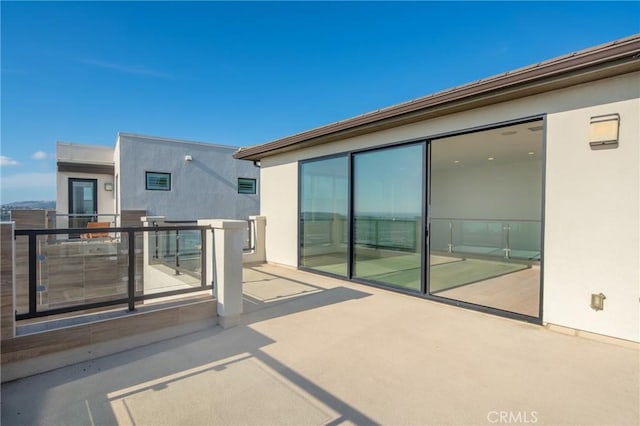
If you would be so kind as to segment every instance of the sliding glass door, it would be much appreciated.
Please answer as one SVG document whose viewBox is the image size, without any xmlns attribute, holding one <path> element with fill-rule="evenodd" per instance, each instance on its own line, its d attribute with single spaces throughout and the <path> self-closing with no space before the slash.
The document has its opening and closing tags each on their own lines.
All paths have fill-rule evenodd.
<svg viewBox="0 0 640 426">
<path fill-rule="evenodd" d="M 304 161 L 300 163 L 300 248 L 299 263 L 301 267 L 360 281 L 416 293 L 429 298 L 517 317 L 540 318 L 541 292 L 543 168 L 543 122 L 542 118 L 417 142 L 412 142 Z"/>
<path fill-rule="evenodd" d="M 539 315 L 540 293 L 540 281 L 543 155 L 542 120 L 449 137 L 431 141 L 431 205 L 429 276 L 429 294 L 435 296 L 534 317 Z"/>
<path fill-rule="evenodd" d="M 420 143 L 353 154 L 353 277 L 367 280 L 417 292 L 421 290 L 422 276 L 424 169 L 424 145 Z"/>
</svg>

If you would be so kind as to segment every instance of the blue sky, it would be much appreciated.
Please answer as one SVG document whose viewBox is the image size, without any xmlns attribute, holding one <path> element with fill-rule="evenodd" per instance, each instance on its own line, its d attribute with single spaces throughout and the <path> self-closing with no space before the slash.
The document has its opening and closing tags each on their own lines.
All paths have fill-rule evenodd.
<svg viewBox="0 0 640 426">
<path fill-rule="evenodd" d="M 119 131 L 240 146 L 257 144 L 626 36 L 640 32 L 640 4 L 636 2 L 489 2 L 353 2 L 281 3 L 262 2 L 1 2 L 1 202 L 55 199 L 55 141 L 62 141 L 112 146 Z"/>
</svg>

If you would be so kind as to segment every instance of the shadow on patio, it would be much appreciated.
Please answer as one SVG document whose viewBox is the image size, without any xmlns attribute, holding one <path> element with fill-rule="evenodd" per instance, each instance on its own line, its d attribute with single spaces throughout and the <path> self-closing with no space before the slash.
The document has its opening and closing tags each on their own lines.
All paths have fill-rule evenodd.
<svg viewBox="0 0 640 426">
<path fill-rule="evenodd" d="M 638 405 L 640 380 L 637 347 L 625 347 L 551 332 L 545 328 L 439 304 L 417 298 L 271 265 L 262 265 L 245 268 L 245 322 L 228 330 L 216 327 L 2 385 L 2 424 L 228 424 L 492 424 L 504 413 L 521 423 L 554 424 L 637 424 L 640 417 Z"/>
</svg>

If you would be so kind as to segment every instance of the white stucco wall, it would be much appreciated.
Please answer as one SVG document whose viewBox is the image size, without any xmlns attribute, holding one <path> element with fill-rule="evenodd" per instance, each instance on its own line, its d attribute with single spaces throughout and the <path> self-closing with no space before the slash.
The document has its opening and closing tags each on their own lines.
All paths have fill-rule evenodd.
<svg viewBox="0 0 640 426">
<path fill-rule="evenodd" d="M 86 164 L 104 164 L 113 165 L 114 159 L 114 148 L 105 146 L 91 145 L 63 142 L 56 142 L 56 160 L 59 162 L 66 162 Z"/>
<path fill-rule="evenodd" d="M 170 220 L 194 220 L 200 218 L 246 219 L 250 215 L 257 215 L 259 211 L 259 189 L 256 195 L 237 194 L 237 177 L 259 179 L 259 169 L 248 161 L 235 160 L 232 156 L 236 149 L 232 147 L 125 134 L 120 134 L 117 145 L 119 153 L 116 170 L 119 177 L 119 202 L 121 210 L 146 210 L 149 216 L 161 215 Z M 145 190 L 145 171 L 171 173 L 171 191 Z M 193 161 L 185 161 L 185 155 L 192 155 Z"/>
<path fill-rule="evenodd" d="M 390 143 L 417 139 L 547 113 L 546 145 L 545 228 L 545 251 L 543 264 L 544 300 L 543 320 L 546 322 L 640 342 L 640 127 L 640 72 L 617 77 L 477 109 L 306 149 L 261 159 L 261 214 L 267 218 L 266 261 L 297 266 L 297 250 L 298 160 Z M 620 149 L 606 151 L 591 151 L 587 145 L 590 116 L 619 112 L 621 119 Z M 590 293 L 606 294 L 605 311 L 595 312 L 589 307 Z"/>
<path fill-rule="evenodd" d="M 549 115 L 548 124 L 544 290 L 544 318 L 547 322 L 633 340 L 640 341 L 640 172 L 640 101 L 636 99 L 577 109 Z M 592 151 L 587 144 L 590 117 L 614 112 L 620 114 L 619 149 Z M 597 312 L 589 308 L 590 294 L 601 292 L 606 295 L 605 310 Z M 631 90 L 640 91 L 640 81 L 636 81 L 636 88 Z"/>
</svg>

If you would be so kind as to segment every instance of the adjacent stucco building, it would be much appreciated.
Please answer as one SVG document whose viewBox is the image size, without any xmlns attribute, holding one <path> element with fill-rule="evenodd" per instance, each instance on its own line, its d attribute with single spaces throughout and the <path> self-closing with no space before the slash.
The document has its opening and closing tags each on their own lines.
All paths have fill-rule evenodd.
<svg viewBox="0 0 640 426">
<path fill-rule="evenodd" d="M 259 170 L 252 162 L 237 160 L 232 157 L 237 147 L 125 133 L 118 133 L 115 148 L 61 142 L 57 142 L 57 201 L 56 210 L 58 214 L 100 214 L 99 221 L 110 221 L 118 223 L 122 211 L 141 211 L 150 216 L 165 216 L 167 220 L 194 220 L 200 218 L 221 218 L 244 219 L 259 212 L 258 178 Z M 58 216 L 58 226 L 65 226 L 65 216 Z"/>
<path fill-rule="evenodd" d="M 437 301 L 534 322 L 560 326 L 639 342 L 640 330 L 640 35 L 636 35 L 267 143 L 238 150 L 235 158 L 260 162 L 261 214 L 267 219 L 266 256 L 268 261 L 404 292 Z"/>
</svg>

